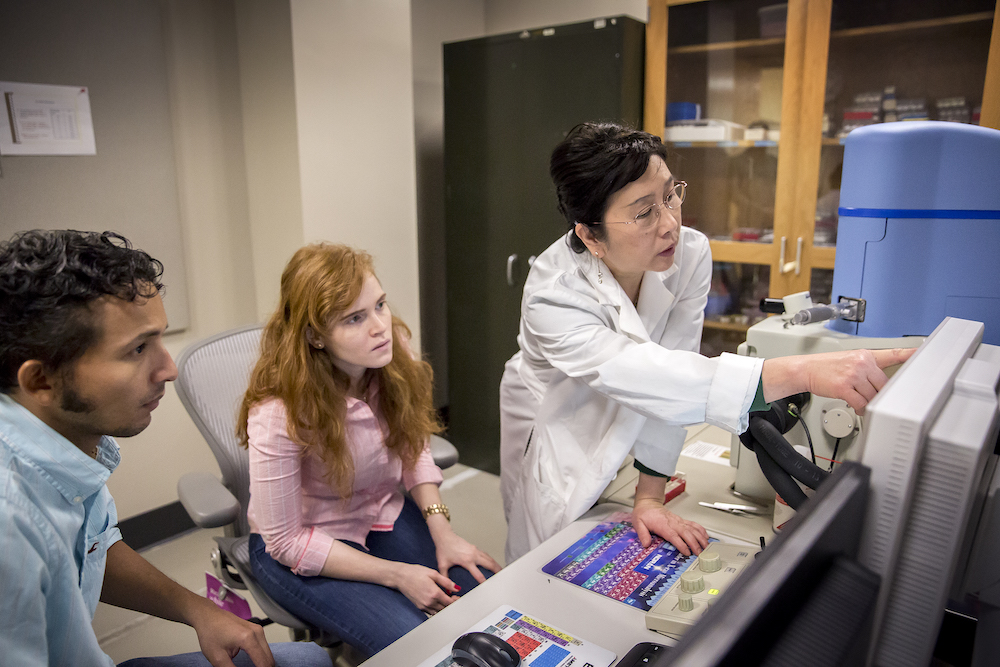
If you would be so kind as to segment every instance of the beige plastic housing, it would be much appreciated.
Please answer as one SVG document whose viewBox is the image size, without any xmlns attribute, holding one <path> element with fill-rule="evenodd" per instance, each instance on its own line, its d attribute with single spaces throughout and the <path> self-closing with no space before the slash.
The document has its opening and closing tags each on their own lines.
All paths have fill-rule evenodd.
<svg viewBox="0 0 1000 667">
<path fill-rule="evenodd" d="M 752 561 L 760 549 L 749 546 L 715 542 L 710 544 L 660 600 L 645 616 L 647 628 L 678 639 L 700 618 L 711 603 L 720 596 L 735 579 Z M 683 611 L 682 607 L 689 607 L 690 611 Z M 682 595 L 685 599 L 681 604 Z M 688 602 L 689 597 L 693 605 Z"/>
</svg>

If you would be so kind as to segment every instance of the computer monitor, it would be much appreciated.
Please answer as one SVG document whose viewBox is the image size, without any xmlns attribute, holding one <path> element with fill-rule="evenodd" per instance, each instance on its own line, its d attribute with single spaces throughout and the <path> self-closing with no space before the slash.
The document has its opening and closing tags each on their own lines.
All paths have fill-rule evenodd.
<svg viewBox="0 0 1000 667">
<path fill-rule="evenodd" d="M 859 562 L 881 576 L 883 582 L 875 612 L 870 663 L 881 667 L 922 665 L 929 663 L 948 598 L 977 592 L 976 582 L 991 572 L 1000 577 L 1000 562 L 979 557 L 969 565 L 979 543 L 986 544 L 998 528 L 982 521 L 988 492 L 995 481 L 998 417 L 997 389 L 1000 382 L 1000 347 L 981 344 L 984 328 L 980 323 L 947 317 L 867 408 L 860 461 L 871 469 L 871 494 L 858 555 Z"/>
<path fill-rule="evenodd" d="M 1000 347 L 982 344 L 983 324 L 947 317 L 871 402 L 866 411 L 860 463 L 845 463 L 824 483 L 777 539 L 659 664 L 689 667 L 778 664 L 868 665 L 913 667 L 929 663 L 948 599 L 979 593 L 981 605 L 1000 609 L 1000 482 L 996 477 L 999 419 L 997 390 L 1000 385 Z M 854 586 L 862 606 L 856 611 L 838 611 L 841 600 L 829 590 Z M 979 649 L 980 636 L 988 640 L 1000 633 L 996 627 L 983 628 L 980 620 L 975 654 L 985 665 L 996 658 Z M 796 647 L 809 647 L 808 655 L 793 657 Z M 840 641 L 849 634 L 851 644 Z"/>
<path fill-rule="evenodd" d="M 761 665 L 776 652 L 786 654 L 794 664 L 816 665 L 817 649 L 805 642 L 806 653 L 798 653 L 783 637 L 802 639 L 812 634 L 805 627 L 789 633 L 797 623 L 800 627 L 818 614 L 809 607 L 826 607 L 818 616 L 824 620 L 820 630 L 822 638 L 841 643 L 839 654 L 843 659 L 828 664 L 859 664 L 850 660 L 864 660 L 864 652 L 858 654 L 858 646 L 867 646 L 867 631 L 878 588 L 878 577 L 853 562 L 859 545 L 869 493 L 869 470 L 851 461 L 838 468 L 759 557 L 687 633 L 676 646 L 655 664 L 676 667 L 712 667 Z M 829 645 L 822 652 L 824 658 L 836 653 Z M 841 610 L 829 611 L 830 605 Z"/>
</svg>

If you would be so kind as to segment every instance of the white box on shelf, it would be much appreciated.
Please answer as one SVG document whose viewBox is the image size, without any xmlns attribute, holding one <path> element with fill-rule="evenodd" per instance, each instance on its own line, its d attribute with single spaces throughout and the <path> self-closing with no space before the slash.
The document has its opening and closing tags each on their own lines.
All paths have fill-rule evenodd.
<svg viewBox="0 0 1000 667">
<path fill-rule="evenodd" d="M 745 130 L 743 139 L 747 141 L 765 141 L 776 142 L 780 140 L 780 129 L 769 129 L 762 127 L 750 127 Z"/>
<path fill-rule="evenodd" d="M 665 140 L 672 142 L 731 141 L 738 141 L 743 139 L 745 127 L 741 125 L 727 121 L 714 119 L 704 119 L 702 120 L 679 121 L 668 125 L 665 130 Z"/>
</svg>

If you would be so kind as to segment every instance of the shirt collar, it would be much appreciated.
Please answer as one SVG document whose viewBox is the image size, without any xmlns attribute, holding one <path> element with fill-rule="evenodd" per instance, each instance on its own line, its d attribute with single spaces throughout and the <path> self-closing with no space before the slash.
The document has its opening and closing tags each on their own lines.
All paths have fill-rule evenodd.
<svg viewBox="0 0 1000 667">
<path fill-rule="evenodd" d="M 19 458 L 38 469 L 68 501 L 77 503 L 99 491 L 106 483 L 111 473 L 120 464 L 120 452 L 117 443 L 110 436 L 103 436 L 99 442 L 96 460 L 86 455 L 77 447 L 12 398 L 0 393 L 0 438 L 17 453 Z"/>
<path fill-rule="evenodd" d="M 346 396 L 346 406 L 348 412 L 360 408 L 367 407 L 371 408 L 378 404 L 379 388 L 378 376 L 374 375 L 369 384 L 366 395 L 362 400 L 351 396 Z"/>
</svg>

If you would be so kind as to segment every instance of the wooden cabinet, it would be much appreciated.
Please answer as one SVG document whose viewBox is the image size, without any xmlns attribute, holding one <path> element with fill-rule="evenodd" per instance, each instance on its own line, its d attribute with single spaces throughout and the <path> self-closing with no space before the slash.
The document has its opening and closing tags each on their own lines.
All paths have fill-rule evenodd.
<svg viewBox="0 0 1000 667">
<path fill-rule="evenodd" d="M 691 184 L 684 208 L 685 223 L 709 235 L 716 268 L 706 321 L 706 335 L 725 338 L 706 347 L 709 353 L 731 348 L 748 326 L 763 315 L 754 307 L 762 295 L 781 296 L 810 289 L 816 300 L 829 301 L 834 262 L 839 168 L 843 159 L 842 132 L 848 122 L 865 122 L 866 110 L 877 105 L 880 121 L 896 101 L 917 106 L 922 99 L 931 119 L 946 115 L 945 106 L 959 107 L 963 97 L 969 113 L 981 105 L 980 124 L 1000 129 L 1000 11 L 993 0 L 924 1 L 790 0 L 784 7 L 771 0 L 649 0 L 645 78 L 644 129 L 664 137 L 671 148 L 670 169 Z M 688 102 L 682 112 L 700 104 L 701 116 L 713 126 L 665 130 L 669 102 Z M 743 127 L 758 135 L 749 139 Z"/>
</svg>

